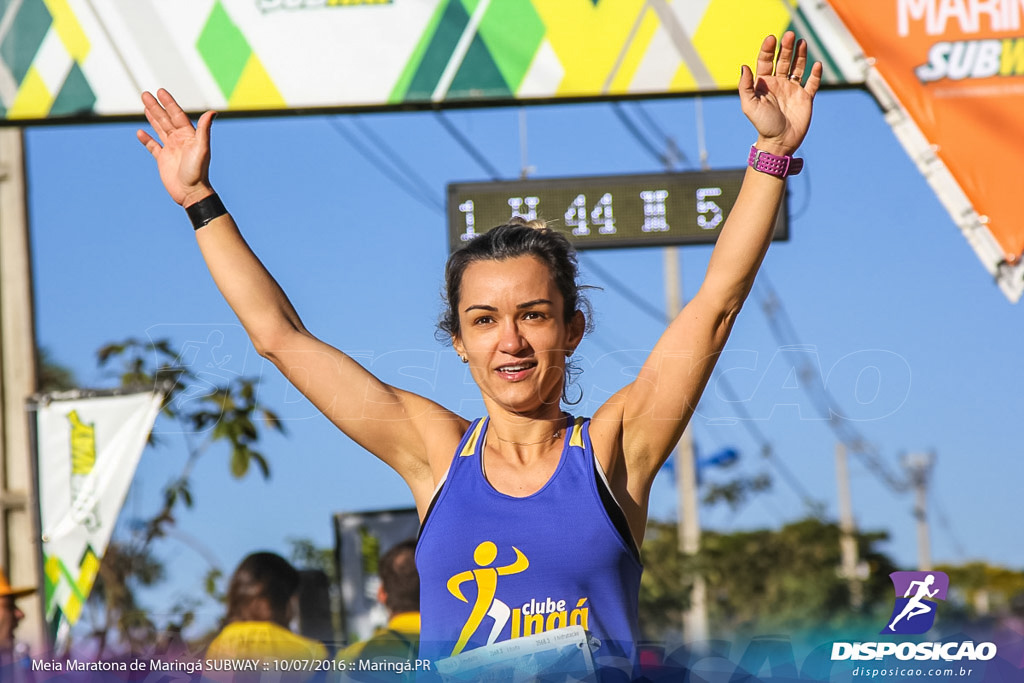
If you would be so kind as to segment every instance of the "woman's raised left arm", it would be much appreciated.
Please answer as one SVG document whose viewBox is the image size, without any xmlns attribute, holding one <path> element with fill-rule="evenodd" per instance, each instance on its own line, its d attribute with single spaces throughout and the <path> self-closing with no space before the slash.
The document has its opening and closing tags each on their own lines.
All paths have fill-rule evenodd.
<svg viewBox="0 0 1024 683">
<path fill-rule="evenodd" d="M 650 484 L 689 421 L 751 287 L 768 247 L 785 190 L 784 178 L 748 168 L 738 197 L 718 239 L 701 288 L 666 329 L 633 382 L 619 392 L 595 414 L 593 429 L 606 440 L 619 442 L 603 463 L 620 487 L 625 487 L 638 512 L 645 507 Z M 756 149 L 778 156 L 791 156 L 802 142 L 810 123 L 813 99 L 821 81 L 822 65 L 815 62 L 807 72 L 807 45 L 788 31 L 780 41 L 769 35 L 761 44 L 755 73 L 743 65 L 738 89 L 743 111 L 758 132 Z"/>
</svg>

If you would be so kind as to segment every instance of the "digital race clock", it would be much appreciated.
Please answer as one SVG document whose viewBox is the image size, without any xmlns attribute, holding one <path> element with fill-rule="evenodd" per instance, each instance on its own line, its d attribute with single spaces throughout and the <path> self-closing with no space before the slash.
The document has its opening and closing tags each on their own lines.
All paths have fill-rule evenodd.
<svg viewBox="0 0 1024 683">
<path fill-rule="evenodd" d="M 695 172 L 576 177 L 448 184 L 449 250 L 455 250 L 492 227 L 506 223 L 514 216 L 548 221 L 549 227 L 565 234 L 576 249 L 610 248 L 714 243 L 737 198 L 745 169 Z M 788 240 L 788 217 L 784 200 L 772 239 Z"/>
</svg>

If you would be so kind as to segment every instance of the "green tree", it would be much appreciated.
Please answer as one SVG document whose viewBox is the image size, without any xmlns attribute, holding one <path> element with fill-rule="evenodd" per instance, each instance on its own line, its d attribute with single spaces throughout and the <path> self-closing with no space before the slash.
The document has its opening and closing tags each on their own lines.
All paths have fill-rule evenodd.
<svg viewBox="0 0 1024 683">
<path fill-rule="evenodd" d="M 290 548 L 290 560 L 297 568 L 319 570 L 324 572 L 332 586 L 338 583 L 337 569 L 334 550 L 332 548 L 318 547 L 311 538 L 300 537 L 290 537 L 286 540 Z"/>
<path fill-rule="evenodd" d="M 242 479 L 254 468 L 266 479 L 270 478 L 269 463 L 257 446 L 266 429 L 284 433 L 284 426 L 275 413 L 257 401 L 255 378 L 238 377 L 212 384 L 207 376 L 201 380 L 187 367 L 183 366 L 168 340 L 144 341 L 129 339 L 104 346 L 97 353 L 100 366 L 112 371 L 118 386 L 125 389 L 160 389 L 165 393 L 160 419 L 177 422 L 182 437 L 183 463 L 180 473 L 171 479 L 164 488 L 159 508 L 150 516 L 134 523 L 128 537 L 115 539 L 105 553 L 90 602 L 99 609 L 102 617 L 93 619 L 94 633 L 101 655 L 115 633 L 121 644 L 136 652 L 153 642 L 158 627 L 137 599 L 137 589 L 155 585 L 164 579 L 163 568 L 152 552 L 152 544 L 165 537 L 175 522 L 176 511 L 181 507 L 191 508 L 195 502 L 192 492 L 192 474 L 197 461 L 216 444 L 224 444 L 230 475 Z M 191 599 L 161 610 L 172 615 L 171 622 L 163 626 L 170 632 L 179 633 L 192 621 L 198 600 Z M 207 583 L 207 593 L 215 598 L 220 568 L 211 566 Z M 150 444 L 164 447 L 172 445 L 150 435 Z"/>
<path fill-rule="evenodd" d="M 992 565 L 979 561 L 958 565 L 939 565 L 935 569 L 945 572 L 949 578 L 950 589 L 947 601 L 955 611 L 950 615 L 956 618 L 973 620 L 1007 612 L 1010 608 L 1011 601 L 1017 596 L 1024 595 L 1024 571 Z M 939 617 L 945 620 L 949 611 L 944 609 Z"/>
<path fill-rule="evenodd" d="M 792 632 L 804 629 L 839 630 L 866 620 L 879 620 L 878 614 L 891 608 L 892 590 L 887 574 L 896 569 L 891 560 L 875 547 L 887 537 L 882 531 L 857 534 L 859 557 L 869 565 L 870 573 L 864 584 L 864 605 L 858 613 L 851 608 L 847 582 L 839 576 L 840 557 L 838 525 L 811 518 L 791 523 L 777 530 L 763 529 L 725 534 L 712 531 L 703 532 L 700 554 L 685 558 L 679 551 L 675 523 L 651 522 L 643 550 L 645 568 L 640 597 L 641 624 L 645 637 L 661 641 L 666 632 L 679 629 L 679 613 L 688 606 L 693 575 L 699 571 L 706 577 L 709 621 L 713 635 L 725 637 L 777 631 Z"/>
<path fill-rule="evenodd" d="M 41 347 L 37 348 L 38 359 L 38 373 L 37 382 L 39 392 L 46 393 L 74 389 L 77 385 L 74 373 L 70 368 L 58 362 L 47 348 Z"/>
<path fill-rule="evenodd" d="M 104 553 L 97 578 L 89 598 L 90 604 L 102 604 L 102 609 L 90 611 L 91 636 L 95 638 L 97 658 L 102 658 L 110 645 L 109 637 L 116 633 L 131 652 L 138 652 L 144 649 L 144 645 L 155 640 L 157 628 L 144 608 L 137 602 L 136 588 L 154 586 L 165 578 L 165 571 L 162 563 L 154 557 L 148 547 L 111 541 Z"/>
</svg>

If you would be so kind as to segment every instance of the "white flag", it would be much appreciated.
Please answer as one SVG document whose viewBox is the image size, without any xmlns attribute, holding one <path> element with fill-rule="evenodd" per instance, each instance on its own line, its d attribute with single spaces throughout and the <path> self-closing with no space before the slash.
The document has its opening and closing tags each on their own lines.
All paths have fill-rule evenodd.
<svg viewBox="0 0 1024 683">
<path fill-rule="evenodd" d="M 75 623 L 90 592 L 118 516 L 163 399 L 159 393 L 148 392 L 126 395 L 100 396 L 43 402 L 36 406 L 37 446 L 40 510 L 44 563 L 46 618 L 53 625 L 60 618 L 62 630 Z"/>
</svg>

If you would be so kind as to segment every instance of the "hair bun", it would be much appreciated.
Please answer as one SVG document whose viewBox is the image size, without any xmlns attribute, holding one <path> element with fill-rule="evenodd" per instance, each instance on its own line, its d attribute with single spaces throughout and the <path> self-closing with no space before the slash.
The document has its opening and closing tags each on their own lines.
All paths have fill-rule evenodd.
<svg viewBox="0 0 1024 683">
<path fill-rule="evenodd" d="M 519 225 L 531 228 L 537 230 L 543 230 L 548 229 L 548 222 L 544 220 L 538 219 L 528 220 L 520 216 L 514 216 L 508 221 L 508 225 Z"/>
</svg>

